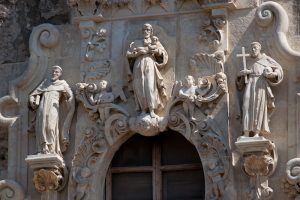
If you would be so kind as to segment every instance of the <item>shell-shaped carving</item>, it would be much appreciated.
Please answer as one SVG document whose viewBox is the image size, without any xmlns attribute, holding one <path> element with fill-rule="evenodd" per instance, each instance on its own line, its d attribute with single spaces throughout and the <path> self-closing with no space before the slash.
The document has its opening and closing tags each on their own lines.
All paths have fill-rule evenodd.
<svg viewBox="0 0 300 200">
<path fill-rule="evenodd" d="M 222 72 L 222 63 L 217 60 L 213 54 L 211 54 L 197 53 L 199 54 L 195 54 L 190 60 L 190 66 L 192 70 L 198 73 L 199 73 L 200 77 L 209 76 L 210 76 L 219 72 Z"/>
</svg>

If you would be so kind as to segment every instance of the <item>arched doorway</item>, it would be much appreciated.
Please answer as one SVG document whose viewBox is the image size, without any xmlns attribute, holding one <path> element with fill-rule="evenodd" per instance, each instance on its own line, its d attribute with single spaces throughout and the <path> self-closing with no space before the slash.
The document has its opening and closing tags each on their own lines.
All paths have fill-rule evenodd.
<svg viewBox="0 0 300 200">
<path fill-rule="evenodd" d="M 154 137 L 145 137 L 137 134 L 124 143 L 114 156 L 108 171 L 106 178 L 106 200 L 194 200 L 200 200 L 205 199 L 205 181 L 202 164 L 197 151 L 195 147 L 180 134 L 172 131 L 168 131 Z"/>
</svg>

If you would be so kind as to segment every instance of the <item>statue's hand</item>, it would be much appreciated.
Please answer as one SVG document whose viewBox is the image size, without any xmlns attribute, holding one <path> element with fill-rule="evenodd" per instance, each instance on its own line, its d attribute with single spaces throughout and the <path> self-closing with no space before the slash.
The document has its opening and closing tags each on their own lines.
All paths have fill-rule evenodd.
<svg viewBox="0 0 300 200">
<path fill-rule="evenodd" d="M 271 72 L 268 70 L 264 70 L 263 75 L 264 77 L 269 78 L 274 78 L 278 75 L 274 72 Z"/>
<path fill-rule="evenodd" d="M 159 48 L 154 48 L 150 50 L 150 53 L 155 54 L 157 54 L 159 52 L 158 49 Z"/>
<path fill-rule="evenodd" d="M 252 73 L 252 70 L 244 69 L 245 70 L 241 70 L 238 75 L 239 76 L 244 76 Z"/>
<path fill-rule="evenodd" d="M 189 96 L 189 100 L 192 102 L 196 101 L 195 100 L 195 97 L 193 96 Z"/>
</svg>

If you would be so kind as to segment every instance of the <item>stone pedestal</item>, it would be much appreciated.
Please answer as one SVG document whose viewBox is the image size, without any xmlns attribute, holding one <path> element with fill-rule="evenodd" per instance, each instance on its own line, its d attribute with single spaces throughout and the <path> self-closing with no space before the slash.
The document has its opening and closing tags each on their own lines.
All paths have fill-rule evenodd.
<svg viewBox="0 0 300 200">
<path fill-rule="evenodd" d="M 40 154 L 36 155 L 30 155 L 24 160 L 29 164 L 30 168 L 34 170 L 34 174 L 33 181 L 35 187 L 38 192 L 41 192 L 41 200 L 54 200 L 58 199 L 58 191 L 62 190 L 66 182 L 68 175 L 67 177 L 68 172 L 65 166 L 64 161 L 59 155 L 55 154 Z"/>
<path fill-rule="evenodd" d="M 275 170 L 277 163 L 277 158 L 278 158 L 276 149 L 275 144 L 271 141 L 261 136 L 259 137 L 248 137 L 240 136 L 235 143 L 235 144 L 243 158 L 242 165 L 244 171 L 250 178 L 250 187 L 248 192 L 247 199 L 270 199 L 273 194 L 273 189 L 268 186 L 268 177 L 272 175 Z"/>
</svg>

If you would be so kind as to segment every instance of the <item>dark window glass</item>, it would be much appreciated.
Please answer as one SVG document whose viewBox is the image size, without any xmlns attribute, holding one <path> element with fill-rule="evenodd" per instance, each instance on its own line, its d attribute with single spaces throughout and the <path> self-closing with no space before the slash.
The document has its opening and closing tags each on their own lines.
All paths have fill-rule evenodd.
<svg viewBox="0 0 300 200">
<path fill-rule="evenodd" d="M 152 174 L 150 173 L 128 173 L 126 174 L 113 174 L 112 176 L 113 180 L 112 189 L 113 192 L 112 197 L 113 200 L 152 200 Z"/>
<path fill-rule="evenodd" d="M 112 162 L 112 167 L 118 167 L 139 166 L 151 166 L 152 164 L 152 142 L 153 138 L 145 137 L 144 137 L 140 135 L 135 135 L 126 142 L 117 152 Z"/>
<path fill-rule="evenodd" d="M 205 192 L 204 177 L 203 172 L 198 170 L 199 171 L 188 171 L 168 172 L 164 172 L 163 175 L 163 200 L 204 200 L 205 198 Z"/>
<path fill-rule="evenodd" d="M 171 132 L 166 134 L 161 134 L 161 144 L 162 160 L 161 158 L 162 165 L 166 165 L 185 164 L 193 164 L 200 163 L 200 159 L 197 152 L 196 148 L 188 141 L 181 135 L 175 132 Z"/>
</svg>

